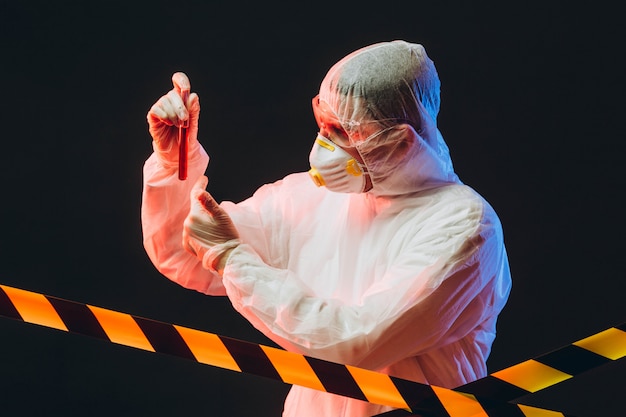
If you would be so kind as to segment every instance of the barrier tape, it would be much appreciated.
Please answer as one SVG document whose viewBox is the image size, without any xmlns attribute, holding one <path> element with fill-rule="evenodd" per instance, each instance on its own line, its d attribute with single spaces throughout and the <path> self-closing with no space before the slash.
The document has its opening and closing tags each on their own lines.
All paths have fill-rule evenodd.
<svg viewBox="0 0 626 417">
<path fill-rule="evenodd" d="M 509 402 L 552 386 L 590 370 L 622 358 L 626 356 L 626 323 L 622 323 L 555 350 L 493 373 L 485 377 L 453 389 L 453 391 L 469 394 L 480 400 Z M 412 415 L 408 413 L 395 412 L 382 414 L 386 417 L 397 417 Z"/>
<path fill-rule="evenodd" d="M 383 414 L 387 416 L 457 417 L 573 417 L 554 411 L 508 402 L 558 383 L 597 366 L 626 356 L 626 323 L 606 330 L 553 352 L 499 371 L 477 381 L 452 389 L 423 384 L 356 367 L 326 361 L 267 346 L 252 343 L 193 329 L 11 287 L 0 284 L 0 316 L 88 336 L 131 347 L 176 356 L 225 369 L 269 378 L 289 384 L 297 385 L 399 409 Z"/>
</svg>

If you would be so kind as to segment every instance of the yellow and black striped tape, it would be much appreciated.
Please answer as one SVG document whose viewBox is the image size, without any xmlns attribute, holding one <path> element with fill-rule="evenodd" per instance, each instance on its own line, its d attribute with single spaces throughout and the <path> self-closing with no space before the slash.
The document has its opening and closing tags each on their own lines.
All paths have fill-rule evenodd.
<svg viewBox="0 0 626 417">
<path fill-rule="evenodd" d="M 557 383 L 567 378 L 608 361 L 624 357 L 626 350 L 626 333 L 624 325 L 609 329 L 574 344 L 531 361 L 525 362 L 492 374 L 483 379 L 453 390 L 422 384 L 351 366 L 339 364 L 176 325 L 161 322 L 11 287 L 0 285 L 0 316 L 98 338 L 115 343 L 150 351 L 181 357 L 225 369 L 252 374 L 365 401 L 394 407 L 406 415 L 419 415 L 425 417 L 549 417 L 566 416 L 559 412 L 506 402 Z M 600 357 L 586 355 L 585 365 L 581 365 L 581 353 L 577 348 Z"/>
<path fill-rule="evenodd" d="M 626 357 L 626 323 L 622 323 L 558 349 L 493 373 L 483 378 L 453 389 L 453 391 L 472 396 L 489 412 L 489 416 L 499 416 L 497 409 L 498 403 L 512 401 L 552 386 L 592 369 L 622 358 Z M 532 416 L 542 417 L 563 416 L 564 414 L 546 410 L 542 411 L 532 410 L 525 411 L 522 405 L 517 415 L 514 409 L 509 407 L 503 415 L 515 417 Z M 380 417 L 394 417 L 411 416 L 415 414 L 402 410 L 396 410 L 388 413 L 381 414 Z"/>
<path fill-rule="evenodd" d="M 458 388 L 457 390 L 473 394 L 479 397 L 485 396 L 502 401 L 509 401 L 538 391 L 554 385 L 587 371 L 622 358 L 626 356 L 626 323 L 622 323 L 558 349 L 493 373 L 486 377 Z"/>
</svg>

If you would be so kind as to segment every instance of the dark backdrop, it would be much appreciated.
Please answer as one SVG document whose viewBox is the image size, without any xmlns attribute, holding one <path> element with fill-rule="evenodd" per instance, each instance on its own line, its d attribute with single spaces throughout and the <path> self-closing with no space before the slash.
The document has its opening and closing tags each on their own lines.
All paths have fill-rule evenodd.
<svg viewBox="0 0 626 417">
<path fill-rule="evenodd" d="M 308 153 L 317 130 L 309 106 L 328 67 L 350 51 L 377 41 L 399 39 L 424 43 L 442 78 L 442 107 L 438 124 L 447 141 L 459 176 L 491 201 L 503 222 L 514 282 L 510 300 L 499 322 L 499 332 L 489 363 L 491 372 L 556 349 L 625 320 L 623 263 L 624 121 L 624 30 L 617 9 L 594 3 L 550 2 L 471 2 L 437 5 L 420 1 L 328 4 L 287 2 L 279 6 L 261 2 L 1 1 L 2 160 L 2 190 L 0 248 L 0 284 L 7 285 L 259 343 L 270 343 L 234 312 L 226 299 L 207 297 L 171 283 L 153 268 L 142 249 L 140 222 L 141 168 L 151 149 L 145 114 L 154 101 L 171 88 L 170 75 L 180 69 L 188 74 L 202 101 L 200 139 L 214 159 L 208 171 L 211 191 L 217 199 L 240 201 L 262 184 L 308 167 Z M 146 415 L 279 416 L 288 385 L 7 319 L 0 318 L 0 416 Z M 524 402 L 584 417 L 624 417 L 625 366 L 621 360 L 528 397 Z"/>
</svg>

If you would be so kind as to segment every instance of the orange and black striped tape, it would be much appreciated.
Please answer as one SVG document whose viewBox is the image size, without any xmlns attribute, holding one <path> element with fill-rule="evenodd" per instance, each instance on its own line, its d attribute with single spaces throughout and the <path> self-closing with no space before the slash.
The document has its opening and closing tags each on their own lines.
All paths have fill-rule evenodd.
<svg viewBox="0 0 626 417">
<path fill-rule="evenodd" d="M 571 376 L 611 360 L 619 359 L 626 354 L 626 333 L 624 325 L 609 329 L 572 345 L 530 361 L 525 362 L 492 374 L 478 381 L 453 390 L 418 383 L 359 368 L 325 361 L 266 346 L 251 343 L 176 325 L 161 322 L 11 287 L 0 285 L 0 315 L 21 321 L 94 337 L 115 343 L 150 351 L 181 357 L 225 369 L 252 374 L 365 401 L 394 407 L 406 415 L 419 415 L 425 417 L 549 417 L 566 416 L 558 412 L 506 402 L 567 379 L 565 370 Z M 578 349 L 583 349 L 586 360 L 581 362 L 581 353 Z"/>
<path fill-rule="evenodd" d="M 552 386 L 592 369 L 622 358 L 626 357 L 626 322 L 610 328 L 550 352 L 493 373 L 483 378 L 453 389 L 457 392 L 471 395 L 489 411 L 489 416 L 499 416 L 497 409 L 498 403 L 512 401 Z M 503 415 L 515 417 L 521 417 L 530 415 L 537 416 L 556 417 L 564 414 L 550 411 L 546 414 L 533 410 L 528 414 L 524 413 L 523 406 L 516 415 L 515 409 L 509 407 Z M 388 413 L 381 414 L 380 417 L 396 417 L 411 416 L 416 414 L 402 410 L 396 410 Z"/>
</svg>

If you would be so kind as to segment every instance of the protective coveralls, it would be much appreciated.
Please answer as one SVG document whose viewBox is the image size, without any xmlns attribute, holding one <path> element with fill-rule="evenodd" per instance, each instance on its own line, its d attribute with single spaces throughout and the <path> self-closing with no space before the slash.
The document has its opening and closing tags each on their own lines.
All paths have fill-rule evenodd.
<svg viewBox="0 0 626 417">
<path fill-rule="evenodd" d="M 316 113 L 328 111 L 347 133 L 362 158 L 373 187 L 368 192 L 342 193 L 316 186 L 307 173 L 295 173 L 258 189 L 253 196 L 240 203 L 222 202 L 219 206 L 231 217 L 239 238 L 217 245 L 197 256 L 185 250 L 182 244 L 183 224 L 190 210 L 190 193 L 196 178 L 202 177 L 209 159 L 199 143 L 192 143 L 188 181 L 178 181 L 175 162 L 156 152 L 145 162 L 142 216 L 145 249 L 153 263 L 167 277 L 185 287 L 211 295 L 227 295 L 235 309 L 265 335 L 287 350 L 335 362 L 371 369 L 410 380 L 452 388 L 486 375 L 486 362 L 496 331 L 496 320 L 507 299 L 511 283 L 501 224 L 492 207 L 471 188 L 461 183 L 454 172 L 447 147 L 435 124 L 439 105 L 439 81 L 434 65 L 421 45 L 398 41 L 375 44 L 355 51 L 333 66 L 321 84 Z M 385 407 L 293 385 L 285 402 L 284 417 L 369 416 L 390 410 Z M 213 267 L 215 259 L 229 250 L 221 276 Z"/>
</svg>

